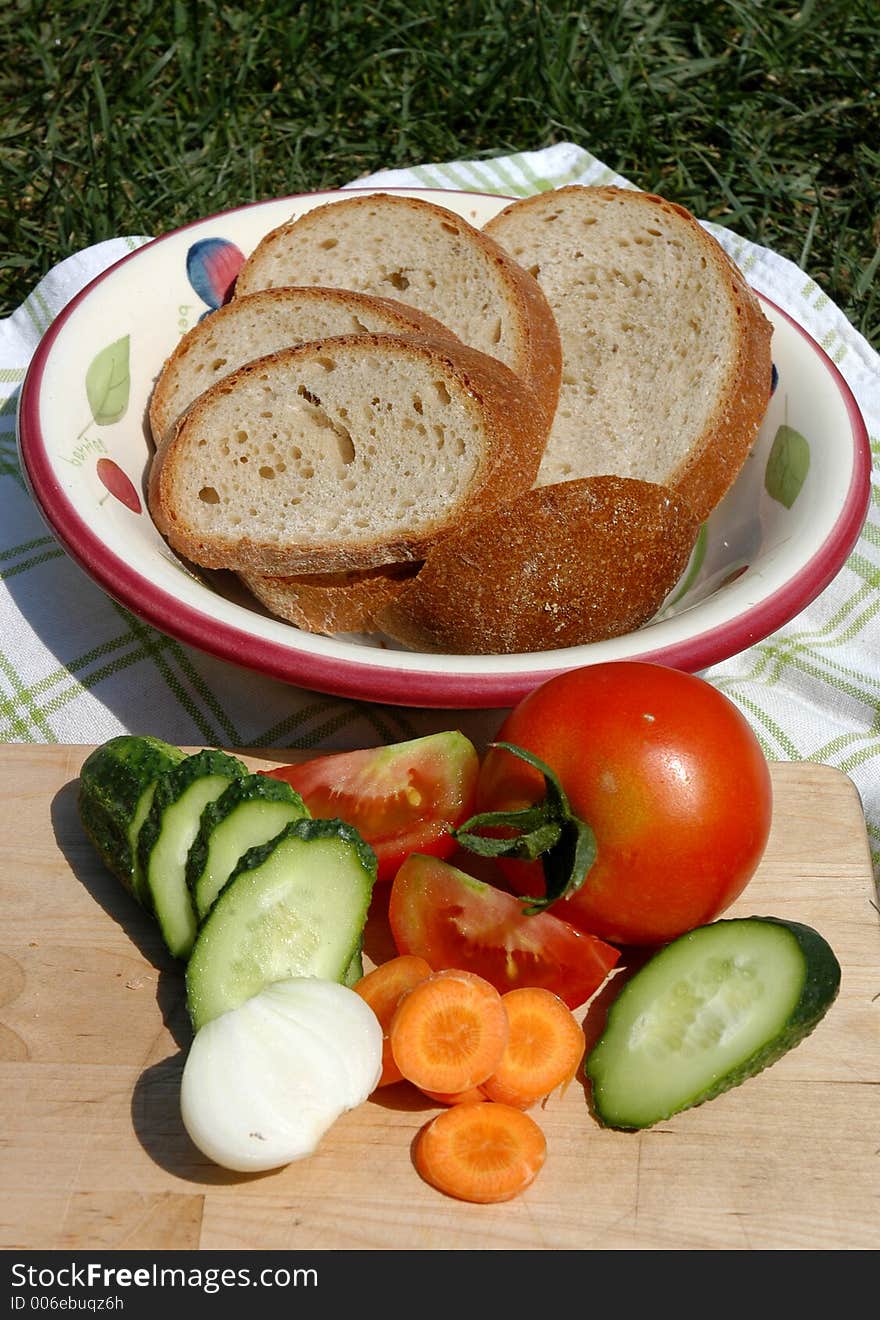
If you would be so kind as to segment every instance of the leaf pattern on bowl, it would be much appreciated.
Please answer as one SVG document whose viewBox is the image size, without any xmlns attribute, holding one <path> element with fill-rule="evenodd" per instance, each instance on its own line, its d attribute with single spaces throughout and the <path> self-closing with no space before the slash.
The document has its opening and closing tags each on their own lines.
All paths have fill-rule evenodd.
<svg viewBox="0 0 880 1320">
<path fill-rule="evenodd" d="M 141 514 L 142 510 L 141 500 L 133 483 L 129 477 L 115 461 L 109 458 L 103 457 L 96 462 L 96 472 L 99 479 L 108 492 L 134 513 Z"/>
<path fill-rule="evenodd" d="M 749 563 L 743 563 L 731 569 L 728 573 L 719 583 L 717 589 L 720 590 L 738 580 L 742 575 L 748 571 Z"/>
<path fill-rule="evenodd" d="M 86 372 L 85 387 L 92 418 L 97 425 L 104 426 L 118 422 L 124 416 L 128 406 L 131 384 L 129 364 L 130 336 L 125 335 L 98 351 L 92 360 Z"/>
<path fill-rule="evenodd" d="M 790 510 L 805 483 L 810 465 L 810 446 L 803 434 L 786 423 L 778 427 L 770 451 L 765 471 L 765 488 L 769 496 Z"/>
</svg>

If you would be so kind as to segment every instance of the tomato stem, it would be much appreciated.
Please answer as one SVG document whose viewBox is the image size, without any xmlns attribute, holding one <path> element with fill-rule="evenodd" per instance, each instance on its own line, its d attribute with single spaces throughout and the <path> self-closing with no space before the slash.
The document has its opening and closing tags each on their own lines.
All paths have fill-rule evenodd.
<svg viewBox="0 0 880 1320">
<path fill-rule="evenodd" d="M 477 855 L 485 857 L 508 857 L 526 861 L 541 860 L 545 884 L 543 897 L 526 897 L 523 912 L 530 915 L 544 910 L 559 899 L 571 897 L 582 885 L 596 858 L 597 850 L 595 835 L 589 824 L 574 815 L 560 781 L 551 768 L 529 751 L 510 743 L 500 741 L 490 745 L 505 750 L 527 762 L 543 775 L 545 783 L 545 797 L 531 806 L 517 810 L 485 812 L 474 815 L 452 832 L 458 844 Z M 485 830 L 492 831 L 503 830 L 504 834 L 484 834 Z"/>
</svg>

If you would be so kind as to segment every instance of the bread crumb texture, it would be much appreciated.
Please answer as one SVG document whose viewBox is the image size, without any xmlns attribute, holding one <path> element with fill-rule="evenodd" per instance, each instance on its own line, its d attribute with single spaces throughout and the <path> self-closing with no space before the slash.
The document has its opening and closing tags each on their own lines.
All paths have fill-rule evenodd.
<svg viewBox="0 0 880 1320">
<path fill-rule="evenodd" d="M 188 331 L 163 366 L 151 397 L 150 424 L 156 446 L 167 442 L 179 417 L 200 394 L 250 361 L 296 344 L 344 335 L 379 333 L 411 333 L 453 337 L 440 322 L 393 300 L 370 297 L 344 289 L 311 287 L 271 289 L 240 297 L 213 312 Z"/>
<path fill-rule="evenodd" d="M 518 299 L 511 299 L 516 285 L 505 262 L 494 257 L 492 248 L 480 231 L 448 209 L 414 198 L 389 193 L 326 203 L 279 227 L 264 238 L 245 263 L 236 282 L 236 296 L 259 289 L 291 285 L 335 285 L 360 292 L 395 299 L 426 312 L 454 331 L 465 342 L 519 370 L 523 351 Z"/>
<path fill-rule="evenodd" d="M 686 210 L 661 198 L 629 189 L 568 187 L 513 203 L 485 227 L 538 281 L 554 312 L 561 336 L 563 359 L 559 401 L 538 480 L 543 485 L 582 476 L 612 473 L 667 484 L 682 490 L 703 518 L 715 506 L 740 470 L 766 410 L 771 386 L 770 327 L 756 299 L 723 249 Z"/>
<path fill-rule="evenodd" d="M 158 451 L 150 482 L 150 512 L 173 547 L 200 566 L 276 575 L 358 569 L 423 558 L 426 546 L 457 523 L 532 485 L 542 451 L 518 420 L 528 413 L 528 393 L 501 364 L 455 343 L 363 334 L 311 342 L 258 359 L 211 387 L 184 416 L 172 439 Z"/>
</svg>

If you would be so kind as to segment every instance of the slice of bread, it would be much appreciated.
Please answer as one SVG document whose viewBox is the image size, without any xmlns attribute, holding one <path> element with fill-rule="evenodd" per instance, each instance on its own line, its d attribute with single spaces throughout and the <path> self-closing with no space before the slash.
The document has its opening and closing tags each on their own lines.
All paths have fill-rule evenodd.
<svg viewBox="0 0 880 1320">
<path fill-rule="evenodd" d="M 158 529 L 180 554 L 205 567 L 276 576 L 355 570 L 423 559 L 431 543 L 462 521 L 483 517 L 491 507 L 533 486 L 544 447 L 535 436 L 532 392 L 502 363 L 453 340 L 385 335 L 359 335 L 313 341 L 260 358 L 213 385 L 185 413 L 171 439 L 156 453 L 149 476 L 149 508 Z"/>
<path fill-rule="evenodd" d="M 419 573 L 379 610 L 377 625 L 389 635 L 414 650 L 460 654 L 529 653 L 599 641 L 638 629 L 655 614 L 686 568 L 699 530 L 699 521 L 683 497 L 660 485 L 614 475 L 541 486 L 491 511 L 487 517 L 456 530 L 432 549 Z"/>
<path fill-rule="evenodd" d="M 338 288 L 308 287 L 265 290 L 233 300 L 203 318 L 183 336 L 161 369 L 150 399 L 149 422 L 156 447 L 168 440 L 180 415 L 206 388 L 251 360 L 305 341 L 347 334 L 373 333 L 424 334 L 442 337 L 452 334 L 437 320 L 391 299 L 378 298 Z"/>
<path fill-rule="evenodd" d="M 539 286 L 494 240 L 449 209 L 428 201 L 397 194 L 356 195 L 317 207 L 266 234 L 242 267 L 236 280 L 235 297 L 280 285 L 330 285 L 393 298 L 438 319 L 464 342 L 502 361 L 532 389 L 548 431 L 557 402 L 561 365 L 561 348 L 555 319 Z"/>
<path fill-rule="evenodd" d="M 538 480 L 541 485 L 583 476 L 615 474 L 666 484 L 682 493 L 702 519 L 715 507 L 738 474 L 754 442 L 769 399 L 771 383 L 770 326 L 742 275 L 715 239 L 683 208 L 653 195 L 621 188 L 569 186 L 514 202 L 486 224 L 485 230 L 538 280 L 554 312 L 563 344 L 563 372 L 558 406 Z"/>
<path fill-rule="evenodd" d="M 238 574 L 243 583 L 270 613 L 309 632 L 332 635 L 338 633 L 365 633 L 374 631 L 376 616 L 403 588 L 419 569 L 420 564 L 399 563 L 366 570 L 282 577 L 244 573 Z"/>
</svg>

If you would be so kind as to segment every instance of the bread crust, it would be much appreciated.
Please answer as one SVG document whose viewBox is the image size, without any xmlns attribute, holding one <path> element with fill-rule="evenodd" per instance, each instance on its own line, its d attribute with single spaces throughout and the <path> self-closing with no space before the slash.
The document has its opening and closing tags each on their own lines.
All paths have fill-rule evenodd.
<svg viewBox="0 0 880 1320">
<path fill-rule="evenodd" d="M 734 483 L 754 445 L 769 403 L 772 388 L 771 325 L 761 310 L 757 299 L 733 263 L 728 261 L 727 272 L 741 330 L 736 359 L 730 364 L 727 389 L 718 401 L 713 415 L 700 441 L 670 478 L 670 485 L 681 493 L 705 520 Z"/>
<path fill-rule="evenodd" d="M 415 308 L 391 299 L 332 287 L 309 286 L 305 287 L 279 287 L 239 297 L 210 313 L 184 334 L 163 365 L 152 391 L 149 408 L 149 421 L 154 444 L 157 448 L 170 438 L 179 416 L 195 399 L 190 397 L 181 408 L 178 396 L 178 383 L 192 357 L 209 351 L 206 343 L 220 333 L 228 343 L 242 317 L 264 317 L 267 323 L 273 317 L 290 318 L 290 335 L 281 342 L 267 342 L 260 351 L 240 357 L 205 383 L 205 388 L 255 357 L 317 337 L 297 331 L 296 317 L 303 314 L 323 315 L 328 325 L 322 335 L 348 333 L 348 326 L 342 323 L 353 315 L 373 324 L 366 327 L 366 331 L 458 338 L 441 323 Z"/>
<path fill-rule="evenodd" d="M 532 487 L 543 451 L 543 430 L 536 422 L 533 393 L 501 362 L 448 338 L 360 334 L 307 343 L 258 359 L 209 388 L 182 417 L 172 438 L 154 457 L 148 481 L 148 505 L 156 527 L 180 555 L 203 567 L 274 576 L 340 572 L 422 560 L 433 543 L 460 522 L 483 517 L 494 506 Z M 300 363 L 331 354 L 355 355 L 372 370 L 371 385 L 380 391 L 383 362 L 409 357 L 427 366 L 447 384 L 456 404 L 483 432 L 484 441 L 473 480 L 457 500 L 448 500 L 429 523 L 420 527 L 389 527 L 385 535 L 350 536 L 341 541 L 299 537 L 292 519 L 284 541 L 261 539 L 245 530 L 239 535 L 211 531 L 207 519 L 198 527 L 185 513 L 183 492 L 201 440 L 211 447 L 218 414 L 228 397 L 268 373 L 293 391 Z"/>
<path fill-rule="evenodd" d="M 318 246 L 327 221 L 344 217 L 355 231 L 371 212 L 380 207 L 392 250 L 395 227 L 416 234 L 437 235 L 454 230 L 456 236 L 464 236 L 487 264 L 498 271 L 507 291 L 507 306 L 517 329 L 515 357 L 506 364 L 533 390 L 548 433 L 555 413 L 562 370 L 562 350 L 556 319 L 538 283 L 494 238 L 448 208 L 425 199 L 379 192 L 328 202 L 282 224 L 266 234 L 242 266 L 236 282 L 235 298 L 265 286 L 275 262 L 283 282 L 302 283 L 302 271 L 289 249 L 292 242 L 301 242 L 312 234 Z M 438 283 L 447 277 L 446 271 L 438 273 Z M 408 302 L 405 289 L 400 300 Z M 378 286 L 372 286 L 368 292 L 375 293 Z"/>
<path fill-rule="evenodd" d="M 654 483 L 605 475 L 539 487 L 492 511 L 485 519 L 457 529 L 433 548 L 420 572 L 377 614 L 377 625 L 396 640 L 415 650 L 460 654 L 530 653 L 600 641 L 638 629 L 655 614 L 686 568 L 701 524 L 681 494 Z"/>
<path fill-rule="evenodd" d="M 345 573 L 276 577 L 244 573 L 239 575 L 245 586 L 272 614 L 309 632 L 324 634 L 373 632 L 376 627 L 376 616 L 404 587 L 421 565 L 417 564 L 395 564 Z"/>
<path fill-rule="evenodd" d="M 770 346 L 772 328 L 738 267 L 719 244 L 686 209 L 657 195 L 619 187 L 570 185 L 511 203 L 488 222 L 483 231 L 514 248 L 512 222 L 521 235 L 523 223 L 528 221 L 536 266 L 540 266 L 542 219 L 551 208 L 565 208 L 587 214 L 596 202 L 609 202 L 619 206 L 641 208 L 647 220 L 660 211 L 687 234 L 701 260 L 705 260 L 731 304 L 738 327 L 734 351 L 701 434 L 695 436 L 689 450 L 664 477 L 664 482 L 680 492 L 703 519 L 708 516 L 734 482 L 754 443 L 770 397 L 772 369 Z M 670 338 L 674 338 L 676 307 L 669 307 Z M 548 442 L 548 456 L 552 451 L 554 442 L 552 434 Z M 582 470 L 571 475 L 594 475 Z M 565 335 L 563 331 L 563 360 L 565 356 Z"/>
</svg>

